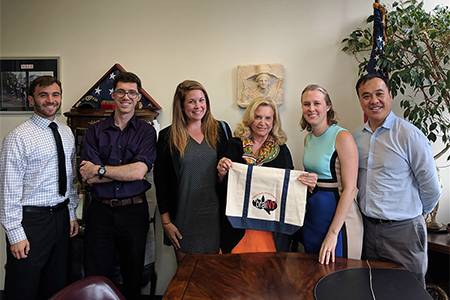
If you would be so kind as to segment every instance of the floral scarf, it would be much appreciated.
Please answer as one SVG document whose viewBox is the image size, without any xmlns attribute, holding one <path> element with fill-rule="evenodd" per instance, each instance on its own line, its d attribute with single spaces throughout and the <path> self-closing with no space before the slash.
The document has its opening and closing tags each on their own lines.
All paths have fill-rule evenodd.
<svg viewBox="0 0 450 300">
<path fill-rule="evenodd" d="M 280 146 L 276 143 L 270 134 L 264 143 L 259 150 L 258 157 L 255 157 L 253 153 L 253 142 L 251 138 L 244 139 L 242 142 L 243 148 L 244 153 L 243 153 L 242 157 L 247 164 L 251 164 L 255 165 L 260 166 L 265 163 L 269 162 L 275 159 L 278 155 L 280 151 Z"/>
</svg>

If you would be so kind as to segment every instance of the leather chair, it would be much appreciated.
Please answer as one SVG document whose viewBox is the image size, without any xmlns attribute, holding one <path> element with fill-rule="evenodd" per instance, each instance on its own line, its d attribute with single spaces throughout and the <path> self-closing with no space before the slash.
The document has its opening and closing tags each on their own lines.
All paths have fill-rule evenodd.
<svg viewBox="0 0 450 300">
<path fill-rule="evenodd" d="M 110 280 L 104 277 L 100 276 L 91 276 L 75 282 L 68 286 L 63 289 L 51 297 L 49 300 L 78 300 L 82 299 L 97 300 L 126 300 L 124 297 Z"/>
</svg>

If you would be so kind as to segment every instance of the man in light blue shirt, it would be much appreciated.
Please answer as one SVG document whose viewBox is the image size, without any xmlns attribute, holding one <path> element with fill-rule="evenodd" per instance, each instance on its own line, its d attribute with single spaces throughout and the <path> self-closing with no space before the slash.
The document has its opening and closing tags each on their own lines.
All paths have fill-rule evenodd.
<svg viewBox="0 0 450 300">
<path fill-rule="evenodd" d="M 428 263 L 427 254 L 427 229 L 423 216 L 432 210 L 441 196 L 441 188 L 438 178 L 432 150 L 428 140 L 420 130 L 408 122 L 396 116 L 391 110 L 392 96 L 389 82 L 386 78 L 376 74 L 368 74 L 359 79 L 356 88 L 362 110 L 368 116 L 368 122 L 352 132 L 359 151 L 358 193 L 359 205 L 364 217 L 364 230 L 363 259 L 379 261 L 392 261 L 402 265 L 413 273 L 421 284 L 425 286 L 425 275 Z"/>
</svg>

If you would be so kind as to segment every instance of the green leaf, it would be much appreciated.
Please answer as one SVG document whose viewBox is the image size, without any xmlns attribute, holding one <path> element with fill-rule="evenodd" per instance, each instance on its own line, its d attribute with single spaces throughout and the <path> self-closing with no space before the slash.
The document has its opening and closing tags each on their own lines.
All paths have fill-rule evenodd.
<svg viewBox="0 0 450 300">
<path fill-rule="evenodd" d="M 436 142 L 436 138 L 437 140 L 436 135 L 432 132 L 431 131 L 428 135 L 428 139 L 433 142 Z"/>
<path fill-rule="evenodd" d="M 450 89 L 450 69 L 447 73 L 446 88 L 449 89 Z"/>
<path fill-rule="evenodd" d="M 433 131 L 437 128 L 437 124 L 435 123 L 431 123 L 429 127 L 430 132 L 431 131 Z"/>
<path fill-rule="evenodd" d="M 435 91 L 434 85 L 433 87 L 432 85 L 429 89 L 429 92 L 430 96 L 433 96 Z"/>
<path fill-rule="evenodd" d="M 410 112 L 409 108 L 405 110 L 403 114 L 403 118 L 409 119 Z"/>
<path fill-rule="evenodd" d="M 431 30 L 430 33 L 430 39 L 435 39 L 436 37 L 436 31 L 435 30 Z"/>
</svg>

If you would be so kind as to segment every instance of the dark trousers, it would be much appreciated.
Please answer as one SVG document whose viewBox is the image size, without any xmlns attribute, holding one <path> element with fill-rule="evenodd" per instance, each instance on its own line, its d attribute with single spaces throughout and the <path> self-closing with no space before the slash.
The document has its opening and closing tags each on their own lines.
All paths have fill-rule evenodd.
<svg viewBox="0 0 450 300">
<path fill-rule="evenodd" d="M 47 299 L 67 285 L 67 267 L 70 229 L 70 220 L 68 210 L 69 209 L 65 208 L 60 211 L 52 214 L 48 213 L 23 213 L 23 219 L 22 224 L 30 244 L 30 250 L 27 258 L 18 260 L 11 254 L 9 242 L 7 238 L 7 261 L 5 283 L 5 300 L 20 300 Z"/>
<path fill-rule="evenodd" d="M 86 276 L 101 275 L 109 278 L 113 281 L 113 275 L 115 263 L 115 256 L 118 252 L 123 282 L 123 294 L 127 300 L 139 299 L 140 295 L 144 263 L 146 238 L 149 227 L 149 217 L 147 200 L 142 203 L 118 207 L 110 207 L 109 205 L 93 200 L 90 204 L 85 215 L 84 258 L 84 270 Z"/>
</svg>

